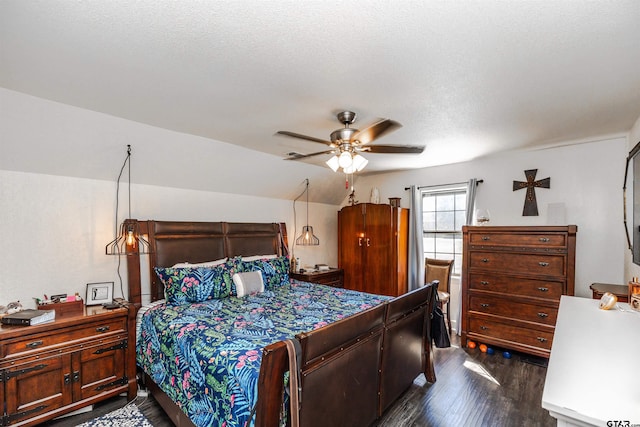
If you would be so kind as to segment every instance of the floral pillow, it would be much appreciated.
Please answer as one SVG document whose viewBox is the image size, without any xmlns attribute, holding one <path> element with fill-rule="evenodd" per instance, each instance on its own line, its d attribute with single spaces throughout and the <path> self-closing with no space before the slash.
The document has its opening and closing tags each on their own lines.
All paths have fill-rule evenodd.
<svg viewBox="0 0 640 427">
<path fill-rule="evenodd" d="M 289 271 L 290 265 L 288 256 L 280 256 L 280 257 L 247 261 L 243 259 L 237 264 L 235 272 L 243 272 L 260 271 L 263 277 L 263 281 L 266 289 L 272 289 L 289 283 Z"/>
<path fill-rule="evenodd" d="M 232 271 L 225 263 L 219 266 L 204 268 L 155 268 L 156 274 L 163 284 L 165 291 L 165 296 L 167 303 L 177 305 L 188 303 L 201 302 L 213 299 L 220 299 L 228 297 L 231 293 L 232 287 Z"/>
</svg>

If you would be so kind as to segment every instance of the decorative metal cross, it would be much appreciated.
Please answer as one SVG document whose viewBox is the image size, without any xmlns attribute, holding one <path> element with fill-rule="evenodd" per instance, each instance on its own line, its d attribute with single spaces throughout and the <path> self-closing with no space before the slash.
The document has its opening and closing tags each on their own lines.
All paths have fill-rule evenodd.
<svg viewBox="0 0 640 427">
<path fill-rule="evenodd" d="M 513 180 L 513 191 L 516 191 L 525 188 L 527 189 L 523 211 L 523 216 L 539 216 L 538 211 L 535 190 L 536 187 L 543 188 L 550 188 L 550 178 L 546 178 L 535 182 L 535 177 L 537 173 L 537 169 L 524 171 L 527 181 L 525 182 Z"/>
</svg>

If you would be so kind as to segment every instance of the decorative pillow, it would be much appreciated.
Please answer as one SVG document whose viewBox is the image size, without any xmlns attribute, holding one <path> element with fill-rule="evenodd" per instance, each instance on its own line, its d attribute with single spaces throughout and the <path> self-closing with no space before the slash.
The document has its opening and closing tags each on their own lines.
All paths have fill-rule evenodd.
<svg viewBox="0 0 640 427">
<path fill-rule="evenodd" d="M 172 268 L 195 268 L 202 267 L 206 268 L 221 265 L 227 262 L 228 258 L 225 258 L 217 260 L 200 263 L 187 263 L 189 262 L 180 263 L 173 265 Z"/>
<path fill-rule="evenodd" d="M 201 302 L 212 299 L 220 299 L 228 297 L 231 293 L 232 283 L 232 273 L 226 263 L 221 265 L 209 268 L 155 268 L 155 272 L 164 285 L 165 293 L 165 298 L 169 304 L 177 305 L 187 303 Z"/>
<path fill-rule="evenodd" d="M 286 255 L 269 259 L 261 259 L 250 261 L 246 261 L 243 257 L 237 266 L 234 272 L 243 272 L 260 271 L 263 277 L 263 281 L 266 289 L 270 289 L 284 285 L 289 284 L 289 259 Z"/>
<path fill-rule="evenodd" d="M 234 283 L 236 287 L 237 295 L 239 298 L 246 295 L 264 292 L 264 284 L 262 275 L 260 271 L 255 271 L 251 272 L 247 272 L 237 273 L 233 274 L 232 278 Z"/>
</svg>

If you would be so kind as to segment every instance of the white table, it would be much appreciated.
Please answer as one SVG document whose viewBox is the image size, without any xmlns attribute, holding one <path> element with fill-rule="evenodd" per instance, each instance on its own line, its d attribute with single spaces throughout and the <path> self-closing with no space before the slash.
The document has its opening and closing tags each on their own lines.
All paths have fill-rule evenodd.
<svg viewBox="0 0 640 427">
<path fill-rule="evenodd" d="M 599 309 L 599 300 L 566 296 L 562 296 L 553 341 L 542 398 L 542 405 L 557 421 L 559 426 L 623 426 L 640 425 L 640 312 L 625 312 L 618 309 L 606 310 Z M 630 310 L 628 304 L 620 303 L 622 310 Z"/>
</svg>

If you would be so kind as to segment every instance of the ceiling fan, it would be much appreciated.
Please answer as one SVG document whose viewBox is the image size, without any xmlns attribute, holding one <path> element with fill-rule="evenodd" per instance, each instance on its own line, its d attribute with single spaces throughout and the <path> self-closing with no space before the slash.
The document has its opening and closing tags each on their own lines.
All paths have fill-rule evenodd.
<svg viewBox="0 0 640 427">
<path fill-rule="evenodd" d="M 368 161 L 360 153 L 365 152 L 387 154 L 421 154 L 425 146 L 377 145 L 368 145 L 385 134 L 403 126 L 395 121 L 388 119 L 381 119 L 361 130 L 349 127 L 356 120 L 356 113 L 349 111 L 343 111 L 337 114 L 337 118 L 345 127 L 334 131 L 329 136 L 331 141 L 287 131 L 278 131 L 277 134 L 319 143 L 326 145 L 331 149 L 308 154 L 292 153 L 284 160 L 299 160 L 319 155 L 330 154 L 334 155 L 325 163 L 335 171 L 342 167 L 343 171 L 348 174 L 360 171 L 367 165 Z"/>
</svg>

